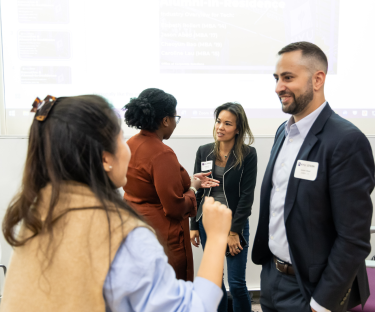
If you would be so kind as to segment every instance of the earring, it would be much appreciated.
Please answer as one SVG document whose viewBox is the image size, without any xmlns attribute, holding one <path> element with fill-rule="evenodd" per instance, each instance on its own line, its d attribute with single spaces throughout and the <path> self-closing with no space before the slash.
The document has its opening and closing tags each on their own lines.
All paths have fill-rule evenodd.
<svg viewBox="0 0 375 312">
<path fill-rule="evenodd" d="M 109 166 L 110 171 L 112 168 L 112 166 Z"/>
</svg>

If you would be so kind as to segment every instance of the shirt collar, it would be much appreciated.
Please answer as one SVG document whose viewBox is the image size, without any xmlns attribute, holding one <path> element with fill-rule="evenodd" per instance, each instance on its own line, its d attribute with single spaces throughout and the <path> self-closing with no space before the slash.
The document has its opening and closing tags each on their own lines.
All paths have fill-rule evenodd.
<svg viewBox="0 0 375 312">
<path fill-rule="evenodd" d="M 291 116 L 287 123 L 285 125 L 285 137 L 286 135 L 287 137 L 290 132 L 291 126 L 294 124 L 298 130 L 299 133 L 302 137 L 304 140 L 312 126 L 319 115 L 326 105 L 327 103 L 326 101 L 314 111 L 296 123 L 293 116 Z"/>
</svg>

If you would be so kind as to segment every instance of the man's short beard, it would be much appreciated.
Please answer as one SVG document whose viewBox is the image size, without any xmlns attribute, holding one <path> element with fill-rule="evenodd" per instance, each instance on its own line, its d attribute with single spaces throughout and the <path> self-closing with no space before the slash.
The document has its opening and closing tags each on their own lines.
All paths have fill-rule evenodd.
<svg viewBox="0 0 375 312">
<path fill-rule="evenodd" d="M 292 115 L 296 115 L 303 111 L 313 99 L 314 95 L 313 90 L 312 80 L 310 79 L 306 92 L 301 95 L 297 98 L 295 97 L 294 93 L 287 93 L 289 94 L 293 97 L 293 101 L 290 105 L 286 106 L 282 105 L 282 112 L 287 113 Z"/>
</svg>

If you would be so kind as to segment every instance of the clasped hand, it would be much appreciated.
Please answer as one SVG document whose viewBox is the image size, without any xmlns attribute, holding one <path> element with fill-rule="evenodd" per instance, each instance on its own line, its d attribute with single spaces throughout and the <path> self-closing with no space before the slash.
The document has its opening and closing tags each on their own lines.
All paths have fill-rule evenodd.
<svg viewBox="0 0 375 312">
<path fill-rule="evenodd" d="M 239 236 L 238 233 L 232 232 L 230 232 L 230 233 L 227 240 L 228 245 L 231 256 L 234 256 L 240 253 L 243 249 L 242 245 L 241 247 Z"/>
</svg>

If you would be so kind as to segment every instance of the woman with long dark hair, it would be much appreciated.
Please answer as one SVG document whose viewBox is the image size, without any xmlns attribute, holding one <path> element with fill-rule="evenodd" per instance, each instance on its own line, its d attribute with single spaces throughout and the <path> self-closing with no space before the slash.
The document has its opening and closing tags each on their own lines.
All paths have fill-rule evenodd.
<svg viewBox="0 0 375 312">
<path fill-rule="evenodd" d="M 21 190 L 10 204 L 3 221 L 3 232 L 7 242 L 15 248 L 6 278 L 0 310 L 8 312 L 26 311 L 31 312 L 52 311 L 57 312 L 88 311 L 92 312 L 125 311 L 209 311 L 215 310 L 221 297 L 220 284 L 225 247 L 225 233 L 230 227 L 231 211 L 211 198 L 206 201 L 204 210 L 208 217 L 204 224 L 210 238 L 195 283 L 176 280 L 174 272 L 152 230 L 133 209 L 123 201 L 117 190 L 127 182 L 126 175 L 130 158 L 130 151 L 123 137 L 119 119 L 106 100 L 99 96 L 88 95 L 83 96 L 56 98 L 49 96 L 43 101 L 34 101 L 36 113 L 30 131 L 28 150 Z"/>
<path fill-rule="evenodd" d="M 227 259 L 228 282 L 233 301 L 233 312 L 251 311 L 251 302 L 247 288 L 245 278 L 248 249 L 246 244 L 249 240 L 249 223 L 248 219 L 250 215 L 254 197 L 257 169 L 257 156 L 255 148 L 250 146 L 254 141 L 244 109 L 239 103 L 225 103 L 215 109 L 215 124 L 213 132 L 214 142 L 199 147 L 196 155 L 195 166 L 195 173 L 205 170 L 213 172 L 212 177 L 220 182 L 219 186 L 211 189 L 199 190 L 196 195 L 199 208 L 196 217 L 191 218 L 191 243 L 198 248 L 200 241 L 204 250 L 206 242 L 206 233 L 203 221 L 205 217 L 202 208 L 205 196 L 211 196 L 232 210 L 233 216 L 231 228 L 227 238 L 228 251 Z M 218 311 L 222 312 L 227 311 L 227 293 L 223 281 L 222 285 L 223 295 Z"/>
<path fill-rule="evenodd" d="M 129 164 L 128 183 L 124 188 L 124 197 L 145 219 L 155 230 L 159 239 L 165 247 L 169 262 L 176 272 L 177 278 L 189 281 L 193 281 L 193 257 L 190 243 L 189 230 L 189 217 L 195 216 L 197 210 L 195 192 L 202 187 L 213 187 L 217 185 L 214 180 L 206 177 L 209 173 L 199 175 L 200 179 L 190 178 L 187 172 L 179 163 L 176 155 L 171 148 L 164 144 L 162 140 L 168 140 L 172 134 L 181 116 L 176 116 L 176 108 L 177 102 L 174 96 L 156 88 L 150 88 L 141 92 L 137 98 L 133 98 L 125 107 L 125 121 L 128 126 L 142 130 L 127 141 L 133 157 Z"/>
</svg>

